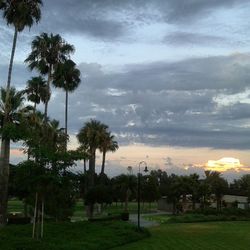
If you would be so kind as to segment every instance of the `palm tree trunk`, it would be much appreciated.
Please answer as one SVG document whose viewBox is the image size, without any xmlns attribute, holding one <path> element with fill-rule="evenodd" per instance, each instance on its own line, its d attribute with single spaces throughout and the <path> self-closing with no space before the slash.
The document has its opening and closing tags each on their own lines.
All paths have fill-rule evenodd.
<svg viewBox="0 0 250 250">
<path fill-rule="evenodd" d="M 49 120 L 48 119 L 48 105 L 49 99 L 50 89 L 50 85 L 52 70 L 52 65 L 50 65 L 49 68 L 47 83 L 47 95 L 46 93 L 47 97 L 46 95 L 45 108 L 44 114 L 45 116 L 45 121 Z"/>
<path fill-rule="evenodd" d="M 4 226 L 7 222 L 7 216 L 8 196 L 8 189 L 9 173 L 9 169 L 10 147 L 10 139 L 8 138 L 2 138 L 1 142 L 0 169 L 0 226 Z M 9 104 L 9 92 L 11 83 L 11 79 L 13 66 L 15 52 L 17 40 L 18 31 L 15 27 L 15 29 L 12 48 L 11 55 L 8 72 L 8 76 L 6 90 L 6 95 L 5 106 L 6 106 L 8 112 Z M 6 113 L 4 119 L 4 126 L 7 122 L 7 111 Z"/>
<path fill-rule="evenodd" d="M 11 78 L 12 74 L 13 64 L 15 52 L 17 40 L 18 31 L 15 27 L 15 30 L 14 35 L 12 48 L 10 61 L 9 65 L 8 74 L 7 87 L 6 85 L 7 91 L 7 95 L 6 100 L 8 100 L 9 91 L 11 83 Z"/>
<path fill-rule="evenodd" d="M 7 215 L 8 197 L 8 187 L 9 173 L 9 169 L 10 149 L 10 139 L 2 138 L 1 143 L 0 163 L 0 226 L 4 226 L 7 222 Z"/>
<path fill-rule="evenodd" d="M 106 155 L 106 150 L 103 150 L 102 164 L 101 170 L 101 174 L 104 174 L 105 165 Z"/>
<path fill-rule="evenodd" d="M 90 156 L 89 163 L 89 168 L 90 176 L 89 176 L 90 178 L 89 183 L 90 183 L 89 187 L 92 188 L 94 186 L 94 182 L 95 168 L 95 160 L 96 154 L 95 149 L 90 150 L 92 151 Z"/>
<path fill-rule="evenodd" d="M 84 159 L 84 173 L 85 175 L 87 170 L 86 167 L 86 159 Z"/>
<path fill-rule="evenodd" d="M 89 182 L 88 190 L 94 187 L 95 170 L 95 166 L 96 150 L 92 148 L 90 151 L 91 152 L 89 162 L 89 172 L 88 176 Z M 88 202 L 90 203 L 86 204 L 86 211 L 88 218 L 92 218 L 93 217 L 94 209 L 94 204 L 92 202 Z"/>
<path fill-rule="evenodd" d="M 36 111 L 36 107 L 37 103 L 35 102 L 34 102 L 34 108 L 33 113 L 34 115 Z"/>
<path fill-rule="evenodd" d="M 65 149 L 67 152 L 67 143 L 68 127 L 68 91 L 66 88 L 66 93 L 65 108 L 65 132 L 66 138 L 65 145 Z"/>
</svg>

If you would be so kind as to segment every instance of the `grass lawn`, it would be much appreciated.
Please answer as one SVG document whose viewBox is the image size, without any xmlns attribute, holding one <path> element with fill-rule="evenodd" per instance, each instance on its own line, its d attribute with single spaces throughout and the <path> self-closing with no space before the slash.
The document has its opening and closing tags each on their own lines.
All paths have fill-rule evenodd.
<svg viewBox="0 0 250 250">
<path fill-rule="evenodd" d="M 86 217 L 84 205 L 82 200 L 79 200 L 76 204 L 72 218 L 73 221 L 82 221 L 87 219 Z M 124 204 L 118 203 L 117 204 L 113 203 L 113 204 L 106 207 L 104 207 L 102 214 L 98 216 L 104 216 L 108 214 L 110 214 L 114 215 L 122 213 L 124 210 Z M 22 201 L 18 200 L 9 200 L 8 205 L 8 211 L 11 212 L 22 212 L 22 214 L 24 210 L 24 206 Z M 145 203 L 143 207 L 141 204 L 141 213 L 148 213 L 155 212 L 157 209 L 157 203 L 150 203 L 152 204 Z M 128 208 L 130 213 L 137 213 L 137 203 L 135 202 L 129 202 L 129 204 Z"/>
<path fill-rule="evenodd" d="M 93 223 L 87 222 L 65 223 L 61 223 L 45 224 L 45 235 L 43 240 L 39 241 L 31 239 L 32 225 L 13 225 L 0 229 L 0 249 L 7 250 L 81 250 L 93 250 L 108 249 L 125 244 L 130 242 L 139 240 L 148 236 L 148 233 L 138 233 L 133 225 L 125 222 L 115 221 L 108 222 L 97 222 Z"/>
<path fill-rule="evenodd" d="M 18 200 L 9 200 L 8 203 L 8 211 L 11 212 L 23 212 L 24 210 L 24 206 L 22 201 Z"/>
<path fill-rule="evenodd" d="M 117 250 L 163 250 L 167 249 L 172 250 L 246 250 L 250 249 L 250 222 L 210 222 L 208 223 L 190 223 L 162 224 L 158 227 L 151 228 L 150 231 L 152 235 L 151 237 L 119 248 L 114 248 Z"/>
</svg>

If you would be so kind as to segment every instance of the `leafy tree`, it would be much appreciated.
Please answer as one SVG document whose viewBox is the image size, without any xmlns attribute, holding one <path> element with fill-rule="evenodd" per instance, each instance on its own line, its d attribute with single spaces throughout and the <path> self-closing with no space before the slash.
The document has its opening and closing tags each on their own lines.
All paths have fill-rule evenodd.
<svg viewBox="0 0 250 250">
<path fill-rule="evenodd" d="M 233 194 L 238 195 L 240 195 L 247 196 L 250 201 L 250 174 L 245 174 L 239 179 L 234 181 L 230 186 L 230 190 Z"/>
<path fill-rule="evenodd" d="M 69 58 L 70 54 L 74 52 L 74 47 L 64 41 L 60 35 L 56 35 L 44 33 L 40 34 L 42 35 L 36 37 L 32 42 L 32 50 L 31 52 L 25 61 L 28 65 L 31 70 L 36 69 L 39 73 L 43 75 L 47 75 L 47 95 L 45 103 L 45 120 L 47 120 L 48 109 L 48 105 L 50 94 L 50 84 L 53 78 L 53 74 L 57 65 L 64 62 Z"/>
<path fill-rule="evenodd" d="M 192 203 L 192 209 L 194 210 L 196 209 L 195 204 L 199 202 L 201 202 L 201 183 L 199 179 L 199 175 L 197 174 L 192 174 L 189 176 L 190 184 L 190 188 L 189 186 L 190 192 L 190 194 L 193 196 L 191 197 Z"/>
<path fill-rule="evenodd" d="M 135 195 L 137 187 L 137 179 L 135 175 L 129 175 L 131 174 L 125 175 L 127 174 L 123 174 L 118 176 L 117 176 L 112 179 L 113 187 L 115 191 L 114 192 L 116 195 L 115 199 L 116 198 L 121 201 L 125 203 L 125 205 L 124 209 L 127 213 L 128 209 L 128 203 L 131 198 L 131 197 L 135 197 Z"/>
<path fill-rule="evenodd" d="M 160 196 L 158 181 L 156 177 L 156 176 L 149 174 L 151 175 L 141 176 L 141 198 L 143 202 L 148 202 L 150 203 L 156 201 Z"/>
</svg>

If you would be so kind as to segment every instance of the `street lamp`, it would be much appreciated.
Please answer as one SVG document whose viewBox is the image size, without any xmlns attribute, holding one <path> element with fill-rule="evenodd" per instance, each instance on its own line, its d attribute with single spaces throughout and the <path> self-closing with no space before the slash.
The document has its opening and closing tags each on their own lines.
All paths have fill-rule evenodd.
<svg viewBox="0 0 250 250">
<path fill-rule="evenodd" d="M 148 164 L 144 161 L 141 161 L 139 164 L 138 180 L 138 186 L 137 184 L 138 192 L 138 200 L 137 198 L 138 202 L 138 230 L 140 230 L 140 199 L 141 193 L 140 195 L 141 191 L 140 193 L 141 189 L 140 176 L 140 170 L 141 164 L 144 164 L 145 166 L 144 170 L 142 171 L 147 172 L 148 172 L 147 165 Z"/>
</svg>

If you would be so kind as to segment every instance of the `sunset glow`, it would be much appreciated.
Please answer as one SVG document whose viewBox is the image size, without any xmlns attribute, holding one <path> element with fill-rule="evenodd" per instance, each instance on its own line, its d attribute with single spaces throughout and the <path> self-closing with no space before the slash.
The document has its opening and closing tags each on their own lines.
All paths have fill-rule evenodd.
<svg viewBox="0 0 250 250">
<path fill-rule="evenodd" d="M 245 169 L 244 168 L 243 164 L 241 164 L 239 159 L 234 158 L 230 157 L 225 157 L 218 160 L 209 160 L 206 164 L 205 166 L 206 170 L 209 170 L 223 172 L 228 170 L 232 170 L 239 171 L 243 169 Z"/>
</svg>

